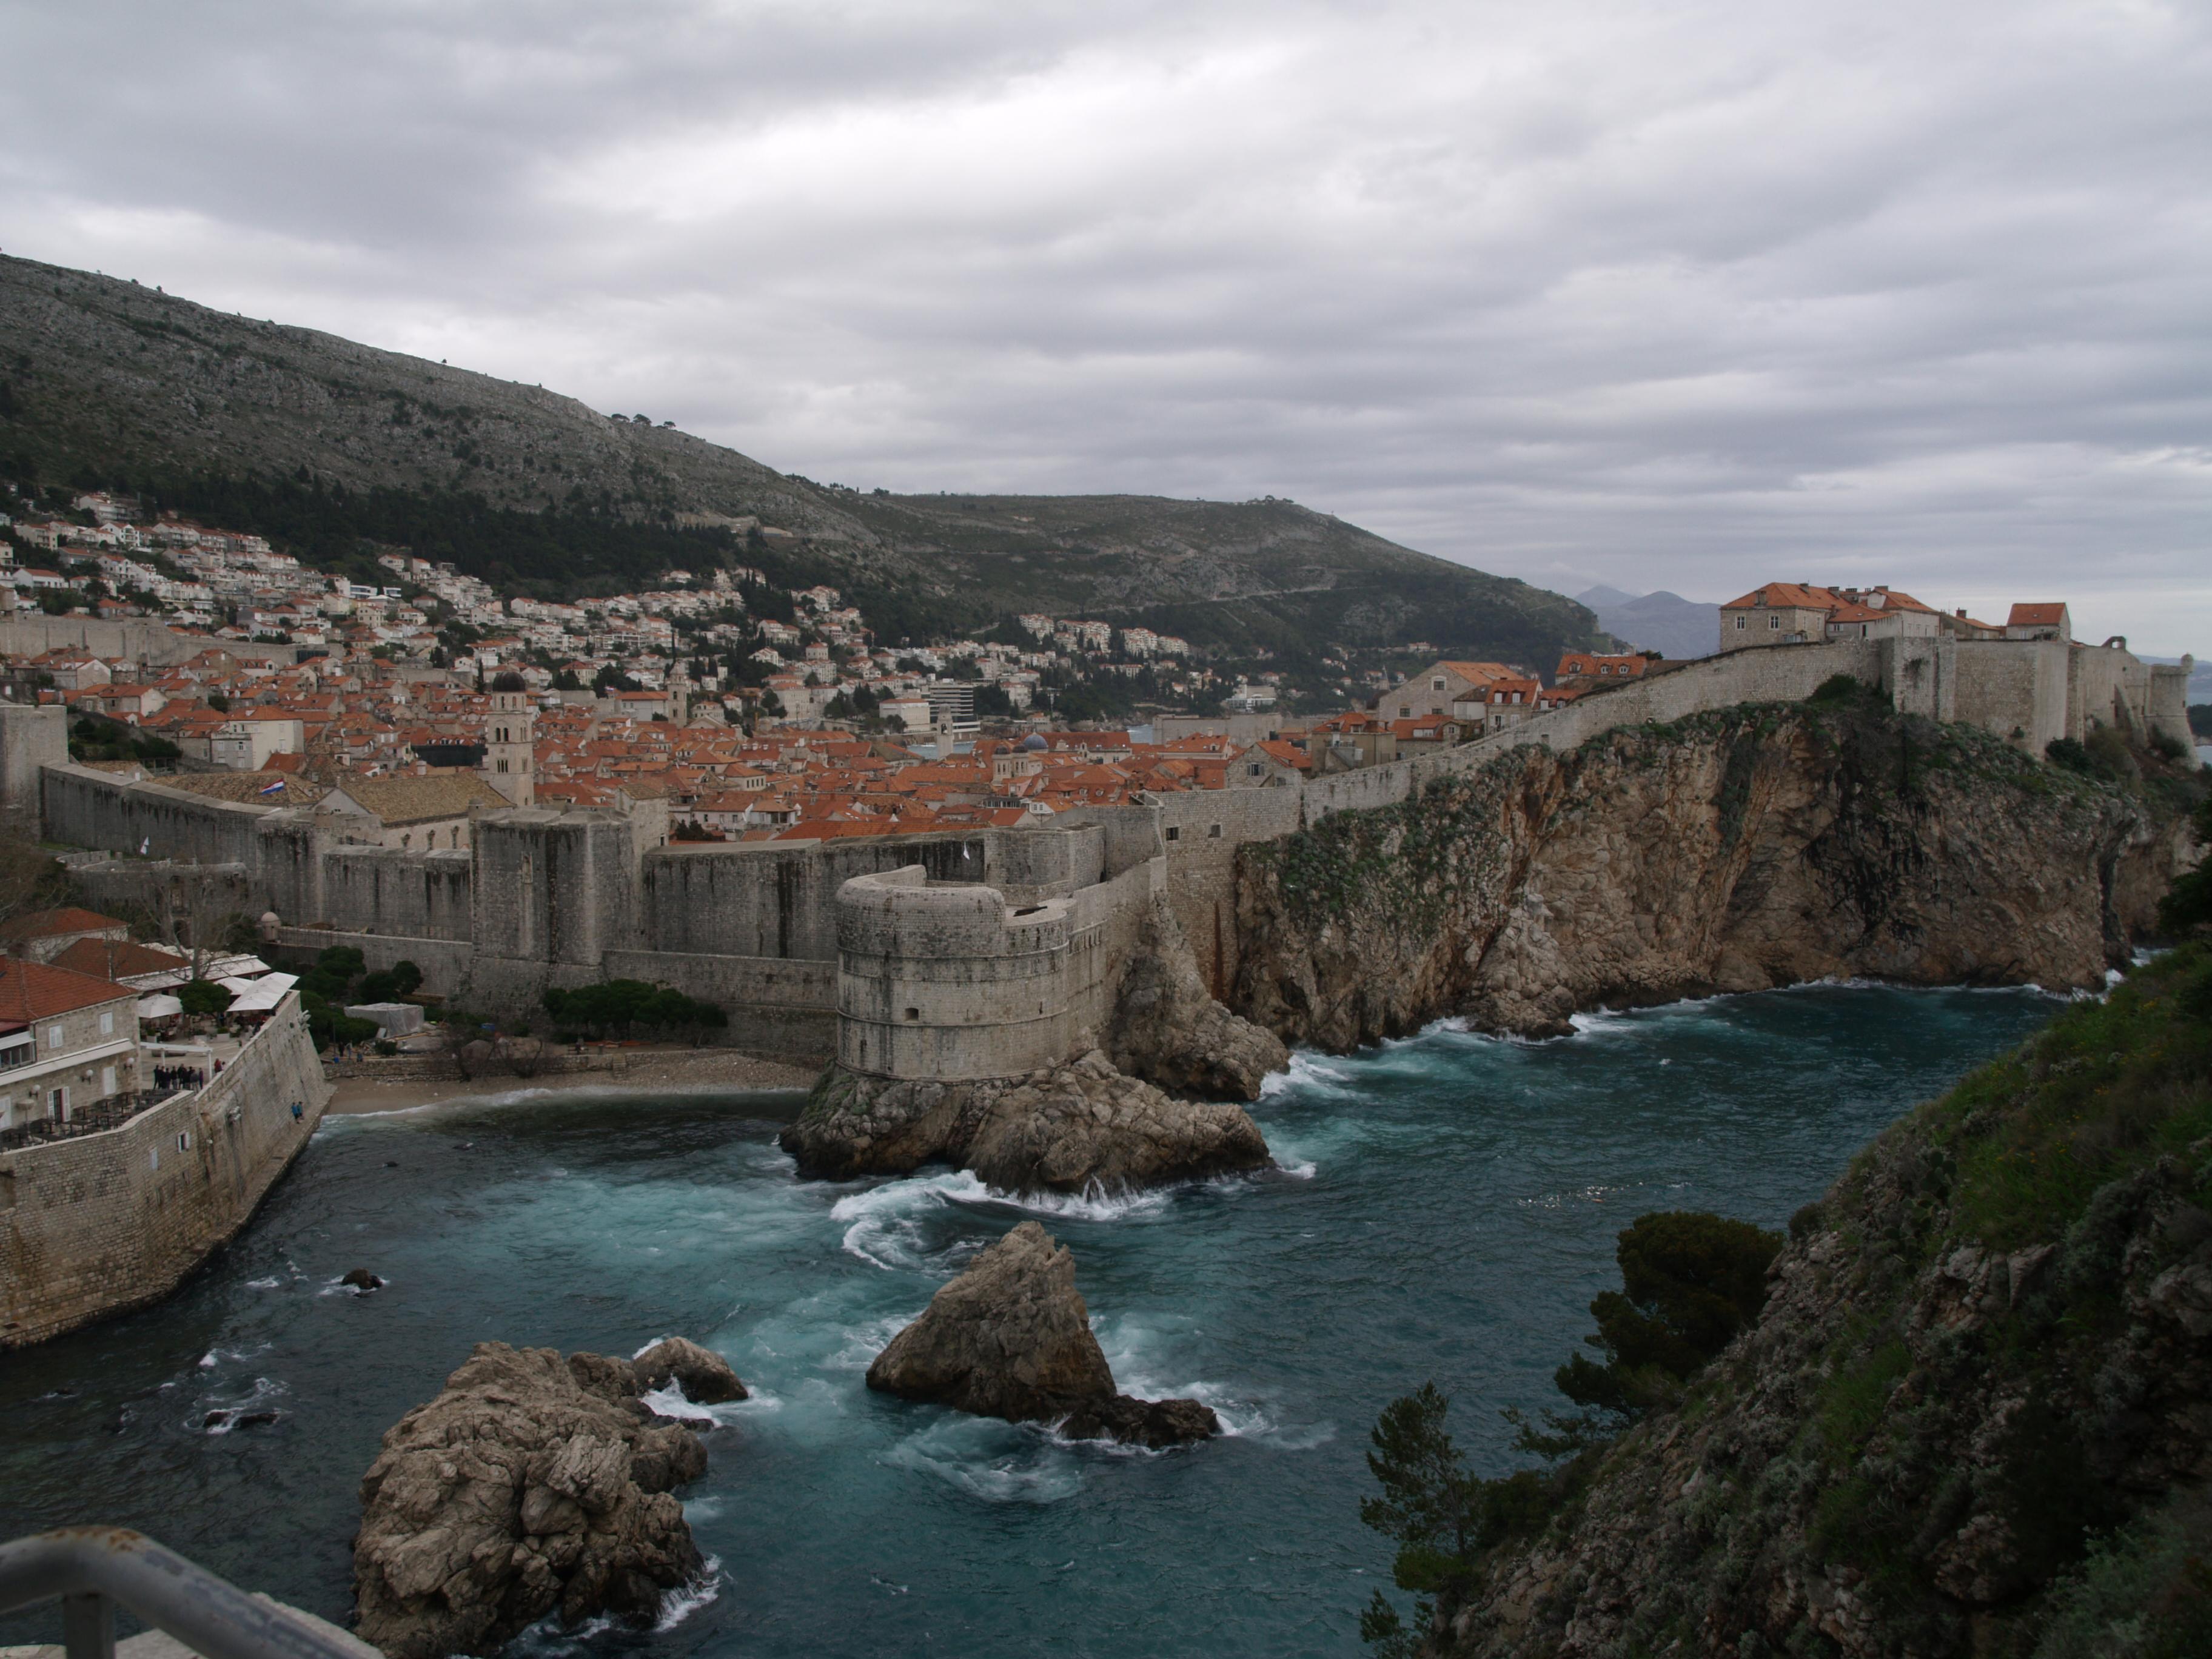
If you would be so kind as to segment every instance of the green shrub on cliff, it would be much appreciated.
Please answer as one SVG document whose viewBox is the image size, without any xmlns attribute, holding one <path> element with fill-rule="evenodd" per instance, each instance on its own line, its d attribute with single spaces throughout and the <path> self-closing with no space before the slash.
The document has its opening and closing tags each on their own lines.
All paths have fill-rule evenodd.
<svg viewBox="0 0 2212 1659">
<path fill-rule="evenodd" d="M 1431 1382 L 1386 1407 L 1371 1432 L 1368 1463 L 1382 1494 L 1361 1502 L 1361 1521 L 1399 1542 L 1392 1574 L 1399 1588 L 1429 1596 L 1463 1594 L 1477 1576 L 1482 1558 L 1511 1540 L 1539 1533 L 1587 1481 L 1595 1456 L 1646 1410 L 1678 1399 L 1685 1384 L 1756 1317 L 1765 1298 L 1765 1274 L 1784 1241 L 1749 1224 L 1702 1212 L 1647 1213 L 1620 1233 L 1616 1250 L 1624 1288 L 1601 1292 L 1589 1305 L 1600 1329 L 1584 1341 L 1606 1357 L 1603 1365 L 1576 1354 L 1556 1374 L 1557 1387 L 1584 1410 L 1573 1417 L 1546 1412 L 1547 1431 L 1538 1431 L 1516 1410 L 1504 1414 L 1521 1430 L 1516 1449 L 1573 1462 L 1550 1471 L 1526 1468 L 1490 1480 L 1474 1475 L 1444 1427 L 1450 1401 Z M 1361 1636 L 1386 1659 L 1413 1655 L 1434 1606 L 1419 1603 L 1411 1627 L 1379 1590 L 1361 1616 Z"/>
<path fill-rule="evenodd" d="M 1599 1329 L 1584 1341 L 1605 1357 L 1602 1364 L 1577 1353 L 1555 1374 L 1556 1387 L 1578 1406 L 1623 1424 L 1680 1397 L 1683 1383 L 1722 1352 L 1744 1326 L 1755 1319 L 1766 1297 L 1765 1274 L 1783 1244 L 1782 1237 L 1747 1223 L 1703 1212 L 1672 1212 L 1645 1214 L 1620 1234 L 1616 1253 L 1624 1289 L 1602 1292 L 1589 1304 Z"/>
</svg>

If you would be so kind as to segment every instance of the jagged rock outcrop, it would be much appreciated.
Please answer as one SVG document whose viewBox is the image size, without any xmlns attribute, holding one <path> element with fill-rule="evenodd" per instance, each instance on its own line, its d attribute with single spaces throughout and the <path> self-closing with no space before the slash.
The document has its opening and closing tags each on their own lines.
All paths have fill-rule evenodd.
<svg viewBox="0 0 2212 1659">
<path fill-rule="evenodd" d="M 657 1391 L 673 1381 L 680 1386 L 686 1399 L 700 1405 L 744 1400 L 750 1396 L 732 1367 L 720 1355 L 688 1339 L 678 1336 L 661 1340 L 629 1361 L 639 1394 Z"/>
<path fill-rule="evenodd" d="M 359 1633 L 393 1659 L 441 1659 L 451 1653 L 490 1655 L 531 1623 L 556 1612 L 568 1624 L 605 1611 L 646 1620 L 657 1613 L 662 1594 L 694 1578 L 702 1565 L 672 1489 L 704 1473 L 705 1449 L 689 1428 L 659 1419 L 640 1401 L 638 1370 L 619 1357 L 514 1347 L 480 1343 L 435 1398 L 410 1412 L 390 1431 L 361 1486 L 363 1517 L 354 1547 Z M 717 1374 L 695 1363 L 696 1346 L 677 1339 L 647 1352 L 660 1376 Z"/>
<path fill-rule="evenodd" d="M 1528 746 L 1389 808 L 1337 814 L 1286 840 L 1241 849 L 1235 1006 L 1288 1040 L 1340 1050 L 1462 1013 L 1486 1029 L 1552 1036 L 1577 1011 L 1858 975 L 1913 982 L 2096 987 L 2154 918 L 2155 899 L 2189 844 L 2184 826 L 2107 784 L 2026 757 L 1979 729 L 1904 718 L 1855 696 L 1832 704 L 1737 707 L 1660 728 L 1624 728 L 1564 754 Z"/>
<path fill-rule="evenodd" d="M 779 1139 L 806 1176 L 843 1180 L 866 1174 L 903 1174 L 937 1159 L 971 1170 L 988 1184 L 1007 1192 L 1121 1190 L 1262 1167 L 1270 1160 L 1264 1138 L 1247 1113 L 1235 1105 L 1177 1099 L 1118 1071 L 1096 1049 L 1073 1061 L 1019 1079 L 959 1083 L 915 1082 L 870 1078 L 832 1066 L 817 1083 L 801 1115 Z"/>
<path fill-rule="evenodd" d="M 1884 1133 L 1825 1198 L 1795 1218 L 1759 1322 L 1693 1382 L 1680 1407 L 1653 1414 L 1586 1467 L 1554 1476 L 1555 1517 L 1494 1548 L 1444 1600 L 1425 1649 L 1462 1659 L 1588 1659 L 1644 1652 L 1726 1657 L 1825 1652 L 1854 1659 L 2202 1652 L 2212 1602 L 2200 1564 L 2212 1549 L 2212 952 L 2199 945 L 2135 972 L 2106 1003 L 2078 1005 L 2030 1042 Z"/>
<path fill-rule="evenodd" d="M 1124 1073 L 1140 1077 L 1171 1094 L 1216 1099 L 1256 1100 L 1265 1077 L 1289 1064 L 1288 1052 L 1275 1035 L 1231 1012 L 1209 994 L 1193 953 L 1164 899 L 1152 906 L 1136 953 L 1122 980 L 1105 1049 L 1113 1064 Z"/>
<path fill-rule="evenodd" d="M 866 1380 L 871 1389 L 1013 1421 L 1060 1422 L 1072 1438 L 1117 1438 L 1159 1449 L 1218 1434 L 1218 1422 L 1212 1410 L 1196 1401 L 1144 1401 L 1119 1394 L 1075 1285 L 1073 1256 L 1035 1221 L 1025 1221 L 981 1253 L 965 1272 L 939 1289 L 921 1316 L 898 1334 L 872 1364 Z"/>
</svg>

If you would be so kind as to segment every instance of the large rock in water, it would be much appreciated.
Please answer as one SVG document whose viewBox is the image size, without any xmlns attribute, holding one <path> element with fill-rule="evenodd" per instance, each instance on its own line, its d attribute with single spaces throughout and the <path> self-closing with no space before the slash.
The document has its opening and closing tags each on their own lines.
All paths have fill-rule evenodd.
<svg viewBox="0 0 2212 1659">
<path fill-rule="evenodd" d="M 1096 1049 L 1073 1061 L 1017 1079 L 962 1083 L 918 1082 L 866 1077 L 833 1066 L 822 1077 L 799 1119 L 784 1129 L 780 1144 L 797 1159 L 801 1175 L 836 1180 L 873 1173 L 903 1174 L 938 1158 L 969 1169 L 989 1185 L 1009 1192 L 1121 1190 L 1264 1167 L 1270 1160 L 1264 1138 L 1248 1114 L 1237 1105 L 1180 1100 L 1118 1071 Z"/>
<path fill-rule="evenodd" d="M 641 1402 L 637 1370 L 621 1358 L 482 1343 L 448 1379 L 442 1393 L 391 1428 L 361 1486 L 364 1516 L 354 1546 L 359 1633 L 392 1659 L 441 1659 L 452 1653 L 492 1654 L 526 1626 L 556 1611 L 569 1624 L 605 1610 L 643 1620 L 657 1613 L 662 1593 L 695 1578 L 702 1563 L 672 1489 L 704 1472 L 705 1449 L 689 1429 L 658 1418 Z M 696 1345 L 669 1342 L 651 1350 L 681 1379 Z"/>
<path fill-rule="evenodd" d="M 871 1389 L 1013 1421 L 1059 1422 L 1073 1438 L 1109 1437 L 1158 1447 L 1183 1443 L 1217 1434 L 1220 1426 L 1212 1410 L 1196 1401 L 1144 1401 L 1117 1394 L 1109 1367 L 1089 1326 L 1087 1307 L 1075 1286 L 1073 1257 L 1035 1221 L 1026 1221 L 981 1252 L 966 1271 L 939 1290 L 923 1315 L 894 1338 L 871 1366 L 866 1381 Z"/>
</svg>

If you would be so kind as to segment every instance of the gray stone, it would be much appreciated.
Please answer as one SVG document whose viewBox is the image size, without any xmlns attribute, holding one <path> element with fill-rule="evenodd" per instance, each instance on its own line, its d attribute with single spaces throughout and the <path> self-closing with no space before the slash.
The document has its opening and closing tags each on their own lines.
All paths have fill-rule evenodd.
<svg viewBox="0 0 2212 1659">
<path fill-rule="evenodd" d="M 980 1254 L 966 1271 L 939 1291 L 921 1316 L 896 1335 L 870 1367 L 866 1381 L 871 1389 L 1013 1421 L 1060 1422 L 1073 1438 L 1110 1437 L 1156 1447 L 1182 1443 L 1219 1431 L 1212 1410 L 1194 1401 L 1141 1401 L 1117 1394 L 1109 1368 L 1090 1327 L 1086 1305 L 1075 1285 L 1073 1256 L 1036 1222 L 1026 1220 Z"/>
<path fill-rule="evenodd" d="M 439 1396 L 410 1412 L 390 1431 L 362 1484 L 362 1522 L 354 1546 L 358 1631 L 391 1659 L 442 1659 L 448 1654 L 491 1655 L 529 1624 L 556 1612 L 569 1625 L 604 1611 L 647 1620 L 659 1612 L 662 1593 L 695 1578 L 702 1564 L 672 1488 L 704 1473 L 705 1450 L 687 1428 L 658 1422 L 620 1390 L 628 1361 L 484 1342 L 449 1378 Z"/>
</svg>

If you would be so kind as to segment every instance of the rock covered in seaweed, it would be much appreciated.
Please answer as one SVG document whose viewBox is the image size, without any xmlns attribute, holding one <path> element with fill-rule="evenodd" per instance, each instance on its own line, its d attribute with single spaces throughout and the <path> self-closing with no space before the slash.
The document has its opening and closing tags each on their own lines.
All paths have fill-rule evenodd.
<svg viewBox="0 0 2212 1659">
<path fill-rule="evenodd" d="M 951 1084 L 876 1079 L 832 1066 L 822 1077 L 799 1119 L 784 1130 L 780 1140 L 805 1176 L 842 1180 L 866 1174 L 903 1174 L 939 1158 L 970 1170 L 991 1186 L 1010 1192 L 1119 1190 L 1261 1168 L 1270 1162 L 1265 1139 L 1247 1113 L 1232 1104 L 1180 1100 L 1119 1071 L 1094 1049 L 1074 1061 L 1018 1079 Z"/>
<path fill-rule="evenodd" d="M 672 1489 L 704 1473 L 706 1451 L 690 1429 L 657 1418 L 639 1399 L 639 1370 L 628 1359 L 480 1343 L 434 1399 L 409 1412 L 387 1434 L 360 1488 L 364 1513 L 354 1553 L 359 1633 L 392 1659 L 441 1659 L 449 1653 L 491 1654 L 529 1625 L 555 1612 L 570 1624 L 604 1611 L 645 1620 L 658 1613 L 662 1595 L 696 1577 L 702 1563 Z M 678 1340 L 647 1351 L 681 1378 L 696 1346 Z"/>
<path fill-rule="evenodd" d="M 1073 1256 L 1036 1222 L 1027 1220 L 981 1252 L 963 1273 L 940 1289 L 921 1316 L 898 1334 L 871 1365 L 866 1380 L 871 1389 L 1013 1421 L 1059 1422 L 1072 1438 L 1112 1438 L 1159 1448 L 1203 1439 L 1220 1431 L 1214 1413 L 1196 1400 L 1146 1401 L 1119 1394 L 1075 1285 Z"/>
</svg>

